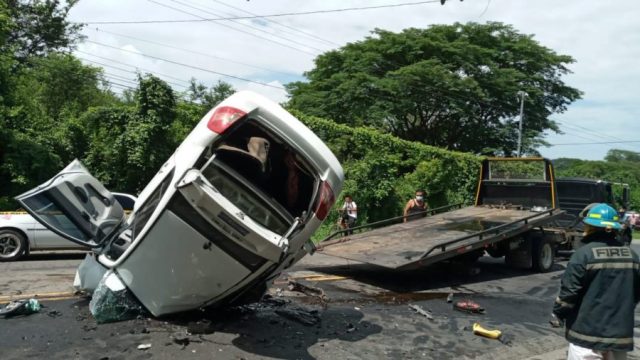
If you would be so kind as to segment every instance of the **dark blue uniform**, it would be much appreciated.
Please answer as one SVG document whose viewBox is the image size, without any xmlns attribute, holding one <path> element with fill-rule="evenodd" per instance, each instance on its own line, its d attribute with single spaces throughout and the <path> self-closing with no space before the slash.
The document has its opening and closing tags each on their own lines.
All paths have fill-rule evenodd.
<svg viewBox="0 0 640 360">
<path fill-rule="evenodd" d="M 616 242 L 614 233 L 600 231 L 586 236 L 583 240 L 586 244 L 572 255 L 562 279 L 560 292 L 554 304 L 553 312 L 557 317 L 566 321 L 566 339 L 571 343 L 586 348 L 603 351 L 633 351 L 634 308 L 640 299 L 640 262 L 637 254 L 631 249 Z"/>
</svg>

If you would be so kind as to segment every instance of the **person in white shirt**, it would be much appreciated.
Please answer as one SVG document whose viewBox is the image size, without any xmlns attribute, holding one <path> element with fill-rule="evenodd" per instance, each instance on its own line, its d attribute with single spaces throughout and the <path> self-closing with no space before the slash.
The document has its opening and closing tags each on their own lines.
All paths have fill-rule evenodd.
<svg viewBox="0 0 640 360">
<path fill-rule="evenodd" d="M 350 195 L 345 195 L 345 201 L 341 209 L 341 215 L 343 220 L 344 228 L 348 229 L 352 228 L 355 224 L 357 217 L 357 206 Z M 353 233 L 353 231 L 349 230 L 345 234 L 349 235 Z"/>
</svg>

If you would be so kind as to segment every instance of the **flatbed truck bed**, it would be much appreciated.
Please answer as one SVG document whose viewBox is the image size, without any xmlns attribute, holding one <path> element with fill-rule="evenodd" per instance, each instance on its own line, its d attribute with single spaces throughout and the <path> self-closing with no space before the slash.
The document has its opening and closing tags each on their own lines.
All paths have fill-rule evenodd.
<svg viewBox="0 0 640 360">
<path fill-rule="evenodd" d="M 460 207 L 448 206 L 445 212 L 438 213 L 436 208 L 427 212 L 433 215 L 408 222 L 393 224 L 338 238 L 335 235 L 344 235 L 344 232 L 335 233 L 320 244 L 319 250 L 324 254 L 396 270 L 408 270 L 422 267 L 465 254 L 474 260 L 487 250 L 492 256 L 507 256 L 515 263 L 547 272 L 552 267 L 556 239 L 544 232 L 543 227 L 566 213 L 556 207 L 557 201 L 551 163 L 545 159 L 490 159 L 483 162 L 474 206 Z M 506 161 L 530 161 L 542 163 L 544 177 L 540 179 L 501 178 L 497 167 L 492 171 L 489 164 L 490 160 L 501 164 Z M 358 227 L 368 229 L 375 223 Z M 387 220 L 401 221 L 402 217 Z"/>
<path fill-rule="evenodd" d="M 489 247 L 493 243 L 520 235 L 534 228 L 539 227 L 560 216 L 563 212 L 557 209 L 540 212 L 518 209 L 499 208 L 487 206 L 471 206 L 404 223 L 392 225 L 362 233 L 350 235 L 347 240 L 340 238 L 323 242 L 322 253 L 329 255 L 397 270 L 407 270 L 422 267 L 466 253 Z"/>
</svg>

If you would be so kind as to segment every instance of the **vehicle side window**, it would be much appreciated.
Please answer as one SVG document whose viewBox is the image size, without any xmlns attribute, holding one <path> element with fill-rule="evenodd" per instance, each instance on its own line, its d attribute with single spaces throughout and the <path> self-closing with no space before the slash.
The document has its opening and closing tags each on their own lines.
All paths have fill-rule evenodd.
<svg viewBox="0 0 640 360">
<path fill-rule="evenodd" d="M 150 218 L 170 184 L 172 180 L 174 171 L 172 170 L 165 178 L 160 185 L 159 185 L 135 214 L 135 219 L 133 220 L 132 231 L 132 238 L 133 240 L 144 227 Z"/>
<path fill-rule="evenodd" d="M 127 196 L 121 195 L 117 195 L 117 194 L 113 196 L 116 198 L 117 202 L 118 201 L 125 211 L 132 211 L 134 207 L 135 201 L 135 200 Z"/>
</svg>

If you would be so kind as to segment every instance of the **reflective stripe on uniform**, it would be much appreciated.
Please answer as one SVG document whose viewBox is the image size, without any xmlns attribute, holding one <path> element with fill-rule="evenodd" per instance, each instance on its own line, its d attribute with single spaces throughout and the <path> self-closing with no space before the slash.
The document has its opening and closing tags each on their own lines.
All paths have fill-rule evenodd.
<svg viewBox="0 0 640 360">
<path fill-rule="evenodd" d="M 597 263 L 587 264 L 586 267 L 587 270 L 604 269 L 640 269 L 640 264 L 636 263 L 628 262 L 610 262 L 606 263 Z"/>
<path fill-rule="evenodd" d="M 590 342 L 602 343 L 611 344 L 633 344 L 633 337 L 625 338 L 610 338 L 593 336 L 581 334 L 574 331 L 575 330 L 568 330 L 568 335 L 578 339 Z"/>
<path fill-rule="evenodd" d="M 574 306 L 574 304 L 568 303 L 562 300 L 558 297 L 557 297 L 555 301 L 558 304 L 564 307 L 569 308 L 573 308 Z"/>
</svg>

